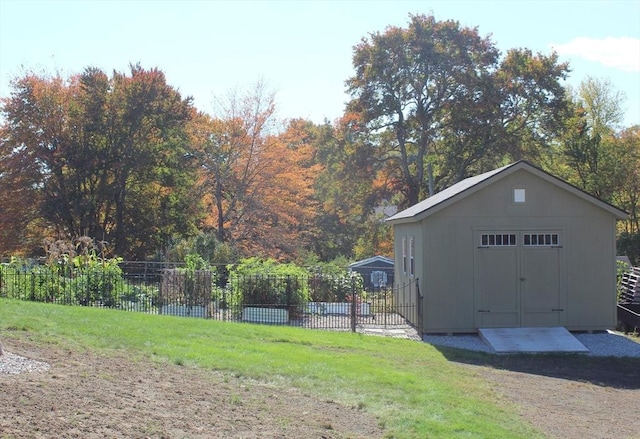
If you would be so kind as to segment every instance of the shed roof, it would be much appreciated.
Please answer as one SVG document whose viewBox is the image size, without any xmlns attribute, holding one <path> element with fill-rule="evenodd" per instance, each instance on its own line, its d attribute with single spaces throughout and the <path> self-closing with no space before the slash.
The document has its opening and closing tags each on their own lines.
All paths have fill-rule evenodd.
<svg viewBox="0 0 640 439">
<path fill-rule="evenodd" d="M 392 216 L 385 221 L 392 223 L 401 223 L 418 221 L 432 214 L 501 179 L 520 169 L 524 169 L 553 184 L 599 207 L 608 211 L 619 219 L 626 219 L 628 214 L 614 206 L 601 200 L 524 160 L 522 160 L 482 174 L 467 178 L 432 196 Z"/>
</svg>

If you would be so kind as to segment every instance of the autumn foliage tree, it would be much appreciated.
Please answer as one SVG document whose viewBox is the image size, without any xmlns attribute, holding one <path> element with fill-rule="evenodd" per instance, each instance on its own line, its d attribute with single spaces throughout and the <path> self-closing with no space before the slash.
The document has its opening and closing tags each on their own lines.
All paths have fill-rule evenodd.
<svg viewBox="0 0 640 439">
<path fill-rule="evenodd" d="M 15 154 L 7 150 L 2 150 L 0 154 L 0 254 L 28 254 L 34 248 L 39 248 L 39 237 L 34 237 L 30 232 L 41 227 L 38 220 L 39 216 L 38 206 L 40 198 L 38 193 L 32 185 L 35 170 L 32 162 L 27 156 Z M 6 128 L 4 125 L 0 131 L 0 139 L 6 139 Z M 5 140 L 0 140 L 3 144 Z"/>
<path fill-rule="evenodd" d="M 68 79 L 28 74 L 13 81 L 11 96 L 2 102 L 2 112 L 6 121 L 2 128 L 2 142 L 0 149 L 4 171 L 2 178 L 18 186 L 26 200 L 31 200 L 39 218 L 43 219 L 58 235 L 69 237 L 85 236 L 113 242 L 117 254 L 132 257 L 142 257 L 157 248 L 168 234 L 185 232 L 193 222 L 185 216 L 192 211 L 189 195 L 190 177 L 185 163 L 187 144 L 184 129 L 193 112 L 190 100 L 182 98 L 179 93 L 167 84 L 163 73 L 156 69 L 146 70 L 136 65 L 131 67 L 129 74 L 114 72 L 111 78 L 99 69 L 90 68 Z M 13 229 L 19 237 L 23 230 Z M 51 232 L 42 230 L 43 236 Z"/>
<path fill-rule="evenodd" d="M 314 174 L 317 170 L 312 146 L 305 141 L 304 123 L 300 121 L 291 121 L 280 134 L 276 129 L 274 95 L 267 91 L 265 84 L 259 82 L 253 89 L 243 94 L 233 93 L 220 103 L 220 108 L 216 117 L 200 115 L 194 133 L 196 148 L 196 159 L 201 172 L 201 191 L 209 212 L 205 227 L 214 229 L 219 241 L 231 243 L 239 248 L 246 255 L 260 255 L 281 258 L 292 257 L 297 249 L 307 246 L 315 211 L 313 196 Z"/>
</svg>

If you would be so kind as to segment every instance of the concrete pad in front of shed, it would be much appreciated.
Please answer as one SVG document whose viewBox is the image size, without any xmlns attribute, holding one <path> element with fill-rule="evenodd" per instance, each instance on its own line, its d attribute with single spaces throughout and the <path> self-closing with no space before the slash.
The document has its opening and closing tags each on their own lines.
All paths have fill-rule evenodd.
<svg viewBox="0 0 640 439">
<path fill-rule="evenodd" d="M 478 330 L 481 338 L 498 353 L 533 353 L 562 352 L 585 353 L 590 351 L 564 327 L 524 327 L 522 328 L 486 328 Z"/>
</svg>

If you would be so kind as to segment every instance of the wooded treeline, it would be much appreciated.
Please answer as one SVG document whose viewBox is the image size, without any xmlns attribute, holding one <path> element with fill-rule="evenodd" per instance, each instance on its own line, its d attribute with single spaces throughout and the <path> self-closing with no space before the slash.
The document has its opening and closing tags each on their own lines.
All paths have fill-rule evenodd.
<svg viewBox="0 0 640 439">
<path fill-rule="evenodd" d="M 588 78 L 575 91 L 562 86 L 571 69 L 554 54 L 534 54 L 526 49 L 513 49 L 501 55 L 491 39 L 454 21 L 436 21 L 432 16 L 414 15 L 405 28 L 391 27 L 364 37 L 353 49 L 354 75 L 345 81 L 351 98 L 341 119 L 317 125 L 304 119 L 277 120 L 275 96 L 262 82 L 219 99 L 215 114 L 204 114 L 167 82 L 162 70 L 132 64 L 130 71 L 108 74 L 91 66 L 73 77 L 30 73 L 14 79 L 10 96 L 2 99 L 0 137 L 0 255 L 18 254 L 31 256 L 43 253 L 43 241 L 88 236 L 111 247 L 113 254 L 129 259 L 171 259 L 194 250 L 212 262 L 228 262 L 240 256 L 266 256 L 289 260 L 331 260 L 339 256 L 358 257 L 392 253 L 392 237 L 379 212 L 385 206 L 407 207 L 469 176 L 524 158 L 590 193 L 629 212 L 630 220 L 620 224 L 622 252 L 636 258 L 640 252 L 640 127 L 622 127 L 624 93 L 615 90 L 606 79 Z"/>
</svg>

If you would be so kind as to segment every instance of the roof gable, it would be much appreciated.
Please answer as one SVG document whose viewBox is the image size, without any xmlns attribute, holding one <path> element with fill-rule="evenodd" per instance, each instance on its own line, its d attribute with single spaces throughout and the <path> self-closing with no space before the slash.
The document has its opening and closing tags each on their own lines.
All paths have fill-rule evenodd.
<svg viewBox="0 0 640 439">
<path fill-rule="evenodd" d="M 432 196 L 392 216 L 386 220 L 390 223 L 401 223 L 418 221 L 456 202 L 520 169 L 524 169 L 541 178 L 611 213 L 618 219 L 627 219 L 627 213 L 591 195 L 555 176 L 554 176 L 526 161 L 522 160 L 479 175 L 467 178 Z"/>
<path fill-rule="evenodd" d="M 395 262 L 391 259 L 383 256 L 375 256 L 349 264 L 349 268 L 353 268 L 362 267 L 368 265 L 372 263 L 381 263 L 393 266 Z"/>
</svg>

